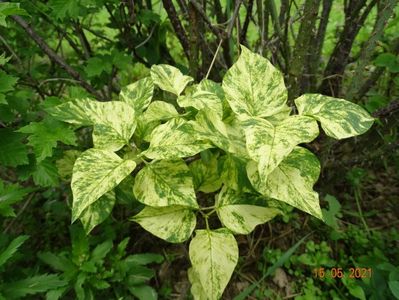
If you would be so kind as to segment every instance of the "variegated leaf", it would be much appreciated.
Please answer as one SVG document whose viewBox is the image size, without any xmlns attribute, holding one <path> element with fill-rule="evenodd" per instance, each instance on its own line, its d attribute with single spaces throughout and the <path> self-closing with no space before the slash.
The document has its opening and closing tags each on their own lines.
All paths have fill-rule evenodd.
<svg viewBox="0 0 399 300">
<path fill-rule="evenodd" d="M 203 81 L 195 87 L 193 92 L 183 96 L 178 96 L 177 102 L 180 107 L 188 107 L 190 106 L 196 108 L 197 110 L 201 110 L 206 109 L 210 110 L 214 113 L 222 120 L 223 114 L 223 110 L 222 101 L 216 93 L 211 89 L 213 88 L 208 89 L 209 85 L 207 81 Z"/>
<path fill-rule="evenodd" d="M 238 260 L 238 248 L 237 243 L 233 235 L 227 229 L 219 229 L 214 231 L 208 230 L 196 230 L 196 235 L 192 240 L 189 247 L 189 254 L 193 269 L 198 275 L 200 283 L 205 289 L 207 299 L 212 300 L 216 300 L 221 298 L 222 294 L 230 279 Z"/>
<path fill-rule="evenodd" d="M 273 125 L 268 121 L 261 119 L 250 119 L 245 122 L 246 129 L 245 130 L 248 152 L 252 159 L 258 163 L 258 169 L 262 180 L 266 181 L 267 177 L 293 149 L 297 144 L 311 142 L 318 134 L 318 125 L 313 118 L 305 116 L 292 116 L 282 121 L 279 125 Z"/>
<path fill-rule="evenodd" d="M 137 115 L 141 113 L 150 103 L 153 96 L 154 85 L 152 80 L 150 77 L 146 77 L 137 81 L 136 82 L 125 87 L 121 91 L 120 96 L 120 100 L 129 104 L 133 108 Z"/>
<path fill-rule="evenodd" d="M 162 101 L 153 101 L 148 107 L 146 111 L 143 114 L 143 119 L 147 122 L 157 121 L 162 120 L 167 120 L 169 119 L 178 117 L 179 115 L 175 108 L 172 104 Z"/>
<path fill-rule="evenodd" d="M 189 280 L 191 284 L 191 293 L 195 300 L 207 300 L 206 292 L 201 283 L 198 275 L 192 267 L 190 268 L 189 268 L 187 272 Z"/>
<path fill-rule="evenodd" d="M 270 220 L 280 213 L 279 209 L 268 207 L 263 207 L 255 205 L 251 205 L 249 199 L 253 195 L 249 194 L 241 194 L 231 189 L 229 189 L 224 186 L 217 196 L 216 205 L 218 216 L 223 225 L 233 232 L 239 234 L 249 234 L 257 225 L 262 224 Z"/>
<path fill-rule="evenodd" d="M 76 161 L 73 170 L 72 182 L 71 183 L 73 195 L 72 220 L 73 221 L 80 217 L 84 210 L 94 203 L 103 195 L 111 190 L 133 171 L 136 165 L 135 161 L 129 160 L 123 160 L 118 156 L 112 152 L 96 149 L 90 149 L 82 153 L 82 154 Z"/>
<path fill-rule="evenodd" d="M 221 117 L 211 110 L 206 109 L 206 110 L 199 112 L 196 117 L 196 121 L 197 122 L 193 123 L 195 129 L 203 139 L 207 139 L 211 141 L 214 145 L 222 149 L 227 152 L 235 154 L 240 157 L 249 158 L 246 150 L 245 143 L 244 133 L 241 126 L 237 126 L 237 123 L 227 124 L 222 121 Z"/>
<path fill-rule="evenodd" d="M 50 114 L 60 120 L 71 123 L 85 126 L 90 125 L 95 125 L 94 130 L 94 144 L 96 148 L 113 151 L 118 150 L 128 143 L 133 134 L 136 127 L 135 111 L 126 103 L 117 101 L 105 102 L 100 102 L 88 99 L 76 99 L 49 109 L 48 110 Z"/>
<path fill-rule="evenodd" d="M 221 166 L 216 155 L 212 155 L 209 161 L 206 163 L 202 160 L 197 160 L 190 164 L 189 167 L 193 177 L 194 187 L 196 191 L 201 191 L 205 193 L 211 193 L 216 191 L 220 188 L 222 184 L 221 173 Z"/>
<path fill-rule="evenodd" d="M 321 126 L 327 135 L 337 139 L 341 139 L 359 135 L 364 133 L 372 126 L 374 119 L 360 106 L 351 102 L 341 99 L 326 96 L 317 94 L 305 94 L 296 99 L 295 103 L 298 109 L 299 114 L 311 116 L 318 120 L 321 124 Z"/>
<path fill-rule="evenodd" d="M 198 208 L 194 188 L 192 177 L 189 169 L 183 160 L 162 160 L 146 165 L 136 176 L 133 191 L 137 200 L 147 205 L 155 207 L 161 207 L 175 205 Z"/>
<path fill-rule="evenodd" d="M 132 220 L 138 223 L 146 230 L 158 237 L 172 243 L 180 243 L 186 241 L 191 235 L 196 225 L 196 218 L 194 213 L 186 207 L 179 206 L 157 207 L 148 207 L 150 206 L 144 208 L 141 212 L 132 218 Z"/>
<path fill-rule="evenodd" d="M 322 213 L 320 208 L 318 194 L 313 190 L 313 186 L 317 180 L 320 172 L 320 165 L 316 156 L 308 150 L 300 147 L 296 147 L 289 156 L 284 159 L 279 165 L 268 177 L 266 183 L 260 178 L 256 163 L 252 162 L 247 165 L 247 170 L 248 176 L 253 186 L 262 194 L 268 197 L 285 202 L 293 206 L 318 218 L 322 219 Z"/>
<path fill-rule="evenodd" d="M 169 159 L 192 156 L 204 150 L 212 147 L 212 145 L 200 139 L 192 124 L 181 119 L 173 119 L 161 125 L 152 132 L 150 146 L 143 154 L 152 159 Z"/>
<path fill-rule="evenodd" d="M 237 61 L 227 72 L 223 80 L 223 87 L 226 98 L 234 112 L 238 115 L 240 119 L 244 119 L 248 117 L 268 117 L 286 110 L 287 92 L 282 74 L 266 59 L 259 55 L 252 52 L 243 46 L 241 46 L 241 55 Z"/>
<path fill-rule="evenodd" d="M 179 96 L 185 88 L 187 84 L 194 80 L 189 76 L 183 75 L 180 70 L 174 67 L 167 65 L 161 64 L 159 65 L 153 65 L 151 68 L 151 77 L 153 81 L 157 86 L 163 90 L 167 91 L 176 95 Z"/>
<path fill-rule="evenodd" d="M 95 202 L 86 208 L 82 213 L 80 217 L 80 221 L 82 222 L 84 230 L 85 230 L 86 234 L 89 234 L 93 228 L 107 219 L 111 212 L 114 206 L 115 202 L 115 191 L 110 191 L 101 197 Z"/>
<path fill-rule="evenodd" d="M 246 167 L 247 161 L 232 155 L 226 155 L 225 159 L 223 163 L 222 176 L 222 181 L 226 186 L 239 192 L 254 192 L 253 188 L 247 176 Z"/>
</svg>

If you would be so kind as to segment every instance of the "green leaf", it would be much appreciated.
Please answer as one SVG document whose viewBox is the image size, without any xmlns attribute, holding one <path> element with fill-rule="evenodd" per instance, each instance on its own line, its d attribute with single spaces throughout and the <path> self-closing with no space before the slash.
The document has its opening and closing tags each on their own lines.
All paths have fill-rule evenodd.
<svg viewBox="0 0 399 300">
<path fill-rule="evenodd" d="M 39 275 L 28 278 L 21 280 L 8 283 L 4 287 L 3 293 L 10 299 L 21 298 L 25 296 L 44 292 L 61 287 L 65 286 L 67 283 L 67 281 L 60 279 L 58 275 L 50 274 L 42 274 L 44 275 Z"/>
<path fill-rule="evenodd" d="M 37 185 L 45 187 L 54 187 L 59 185 L 58 174 L 57 169 L 53 162 L 47 159 L 45 159 L 39 163 L 35 164 L 31 173 L 34 183 Z"/>
<path fill-rule="evenodd" d="M 33 147 L 37 162 L 41 161 L 47 157 L 52 156 L 53 152 L 53 148 L 57 147 L 57 142 L 61 142 L 67 145 L 76 145 L 76 137 L 74 131 L 65 124 L 50 118 L 46 118 L 40 122 L 31 122 L 30 124 L 19 129 L 18 132 L 26 133 L 30 134 L 28 138 L 28 144 Z"/>
<path fill-rule="evenodd" d="M 6 53 L 2 53 L 0 56 L 0 66 L 2 66 L 6 64 L 11 58 L 11 55 L 10 57 L 6 57 L 5 54 Z"/>
<path fill-rule="evenodd" d="M 88 235 L 94 227 L 106 220 L 112 211 L 115 203 L 115 194 L 113 190 L 100 197 L 97 201 L 96 201 L 85 209 L 82 213 L 80 217 L 80 221 L 82 222 L 84 230 Z"/>
<path fill-rule="evenodd" d="M 60 178 L 66 180 L 70 180 L 72 176 L 73 172 L 73 167 L 76 160 L 80 155 L 82 151 L 74 150 L 68 150 L 64 151 L 63 156 L 62 158 L 56 161 L 56 165 Z"/>
<path fill-rule="evenodd" d="M 196 234 L 190 243 L 189 250 L 189 254 L 194 272 L 198 274 L 199 280 L 201 284 L 205 289 L 207 299 L 220 299 L 224 290 L 228 283 L 236 265 L 238 260 L 238 248 L 237 243 L 233 235 L 224 229 L 219 229 L 214 231 L 206 230 L 196 230 Z"/>
<path fill-rule="evenodd" d="M 15 167 L 21 165 L 28 164 L 27 148 L 21 141 L 25 135 L 15 132 L 11 129 L 7 128 L 0 128 L 0 164 L 4 166 L 8 166 Z"/>
<path fill-rule="evenodd" d="M 121 101 L 128 103 L 134 110 L 137 114 L 141 114 L 144 109 L 147 108 L 150 103 L 153 96 L 154 85 L 152 79 L 149 77 L 147 77 L 125 87 L 121 90 L 120 97 Z"/>
<path fill-rule="evenodd" d="M 345 100 L 321 95 L 315 94 L 305 94 L 296 99 L 295 103 L 298 109 L 299 114 L 311 116 L 320 122 L 323 129 L 328 136 L 338 139 L 341 139 L 356 136 L 364 133 L 372 126 L 374 119 L 361 107 L 355 104 Z"/>
<path fill-rule="evenodd" d="M 167 65 L 161 64 L 159 65 L 153 65 L 151 68 L 151 77 L 156 85 L 163 90 L 167 91 L 176 95 L 179 96 L 185 88 L 187 84 L 194 80 L 189 76 L 183 75 L 180 70 L 174 67 Z"/>
<path fill-rule="evenodd" d="M 183 160 L 162 160 L 146 165 L 136 176 L 133 191 L 137 200 L 149 206 L 157 207 L 161 207 L 173 205 L 184 206 L 195 208 L 198 208 L 194 188 L 192 177 L 189 169 Z"/>
<path fill-rule="evenodd" d="M 302 116 L 292 116 L 279 123 L 279 125 L 275 125 L 263 119 L 249 119 L 245 124 L 246 127 L 245 132 L 248 152 L 251 158 L 258 163 L 258 170 L 261 177 L 264 182 L 266 181 L 268 176 L 294 148 L 297 144 L 310 142 L 318 136 L 318 126 L 316 121 L 310 117 Z"/>
<path fill-rule="evenodd" d="M 0 266 L 4 265 L 13 255 L 18 249 L 29 237 L 30 236 L 22 235 L 16 238 L 8 245 L 6 249 L 0 251 Z"/>
<path fill-rule="evenodd" d="M 257 170 L 256 164 L 252 162 L 247 165 L 247 170 L 248 176 L 253 186 L 262 194 L 266 196 L 287 203 L 322 220 L 322 214 L 319 203 L 318 194 L 312 190 L 314 184 L 317 180 L 320 172 L 320 165 L 317 157 L 305 148 L 296 147 L 289 156 L 284 159 L 280 164 L 268 177 L 266 182 L 261 179 Z"/>
<path fill-rule="evenodd" d="M 390 289 L 392 293 L 395 297 L 397 299 L 399 299 L 399 281 L 389 281 L 388 284 Z"/>
<path fill-rule="evenodd" d="M 18 78 L 10 75 L 1 70 L 0 71 L 0 94 L 2 93 L 6 93 L 14 90 L 14 87 L 18 80 Z"/>
<path fill-rule="evenodd" d="M 150 122 L 162 120 L 168 120 L 172 118 L 175 118 L 179 116 L 179 113 L 178 113 L 173 105 L 169 103 L 161 101 L 153 101 L 148 107 L 146 111 L 143 113 L 142 117 L 146 122 Z"/>
<path fill-rule="evenodd" d="M 72 220 L 73 221 L 80 217 L 84 210 L 99 199 L 103 195 L 111 190 L 116 186 L 127 176 L 133 171 L 136 166 L 135 162 L 131 160 L 123 160 L 114 153 L 97 149 L 90 149 L 82 153 L 82 154 L 76 161 L 73 170 L 72 183 L 71 183 L 73 195 Z"/>
<path fill-rule="evenodd" d="M 158 299 L 156 291 L 151 287 L 147 285 L 139 285 L 131 287 L 130 286 L 129 290 L 132 294 L 140 300 L 156 300 Z"/>
<path fill-rule="evenodd" d="M 28 15 L 28 14 L 25 10 L 20 8 L 20 3 L 12 3 L 6 2 L 4 3 L 0 3 L 0 26 L 4 26 L 5 27 L 7 26 L 6 19 L 8 16 L 15 15 Z"/>
<path fill-rule="evenodd" d="M 76 0 L 65 1 L 63 0 L 50 0 L 49 4 L 48 5 L 52 10 L 52 15 L 53 15 L 58 19 L 62 20 L 68 17 L 76 18 L 79 14 L 79 2 Z"/>
<path fill-rule="evenodd" d="M 287 92 L 284 83 L 283 75 L 266 59 L 259 55 L 252 52 L 243 46 L 241 46 L 241 55 L 237 61 L 227 72 L 223 79 L 223 88 L 226 98 L 232 109 L 239 116 L 240 120 L 249 117 L 268 117 L 278 113 L 287 109 L 286 103 L 287 99 Z"/>
<path fill-rule="evenodd" d="M 281 212 L 278 209 L 247 204 L 246 202 L 251 195 L 247 194 L 240 194 L 232 189 L 229 189 L 224 186 L 217 196 L 216 205 L 217 213 L 222 224 L 234 233 L 241 234 L 248 234 L 254 230 L 257 225 L 267 222 Z"/>
<path fill-rule="evenodd" d="M 87 64 L 85 68 L 85 71 L 88 77 L 94 77 L 99 76 L 104 72 L 108 74 L 112 73 L 112 64 L 108 57 L 104 57 L 98 56 L 100 57 L 94 57 L 90 58 L 87 60 Z"/>
<path fill-rule="evenodd" d="M 379 67 L 386 67 L 390 72 L 394 73 L 398 73 L 399 71 L 399 60 L 397 56 L 391 53 L 382 53 L 374 60 L 374 64 Z"/>
<path fill-rule="evenodd" d="M 32 189 L 25 188 L 21 188 L 18 184 L 4 185 L 3 181 L 0 178 L 0 215 L 7 217 L 15 217 L 14 209 L 10 206 L 12 205 L 19 201 L 23 199 L 25 195 L 26 195 L 32 191 Z"/>
<path fill-rule="evenodd" d="M 156 207 L 151 207 L 147 206 L 138 214 L 133 217 L 132 220 L 138 223 L 146 230 L 158 237 L 172 243 L 180 243 L 186 241 L 191 236 L 196 224 L 196 218 L 194 213 L 189 208 L 180 206 Z"/>
<path fill-rule="evenodd" d="M 153 263 L 161 264 L 164 260 L 164 258 L 162 255 L 151 253 L 140 253 L 142 254 L 137 254 L 131 255 L 128 257 L 129 263 L 131 263 L 141 265 L 145 265 Z"/>
<path fill-rule="evenodd" d="M 193 107 L 198 110 L 202 110 L 207 109 L 214 112 L 221 120 L 223 116 L 223 112 L 222 99 L 219 98 L 218 95 L 211 90 L 207 88 L 208 86 L 206 82 L 202 81 L 201 83 L 196 86 L 193 92 L 183 96 L 178 96 L 177 102 L 180 107 Z"/>
<path fill-rule="evenodd" d="M 190 170 L 193 177 L 194 187 L 195 191 L 201 191 L 205 193 L 211 193 L 217 191 L 221 186 L 222 184 L 221 171 L 222 173 L 221 166 L 218 161 L 218 157 L 216 155 L 212 155 L 209 162 L 205 163 L 202 159 L 195 161 L 189 165 Z"/>
<path fill-rule="evenodd" d="M 192 124 L 181 119 L 173 119 L 161 125 L 152 132 L 150 146 L 143 154 L 152 159 L 169 159 L 192 156 L 204 150 L 213 147 L 210 144 L 200 139 L 195 129 L 193 128 Z"/>
<path fill-rule="evenodd" d="M 62 121 L 83 126 L 94 125 L 93 139 L 95 148 L 113 151 L 118 150 L 128 143 L 133 134 L 136 127 L 136 123 L 135 112 L 129 104 L 118 101 L 104 102 L 100 102 L 88 99 L 77 99 L 46 110 L 54 117 Z"/>
<path fill-rule="evenodd" d="M 191 284 L 191 293 L 193 296 L 195 300 L 207 300 L 207 298 L 205 290 L 201 284 L 198 274 L 199 273 L 196 273 L 192 267 L 190 268 L 189 268 L 187 272 L 189 280 Z"/>
</svg>

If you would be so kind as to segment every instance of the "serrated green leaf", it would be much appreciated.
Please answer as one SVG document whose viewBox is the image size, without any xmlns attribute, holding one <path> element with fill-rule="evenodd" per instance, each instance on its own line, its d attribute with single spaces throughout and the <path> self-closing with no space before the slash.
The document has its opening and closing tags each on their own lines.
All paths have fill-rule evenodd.
<svg viewBox="0 0 399 300">
<path fill-rule="evenodd" d="M 301 143 L 306 143 L 310 142 L 318 136 L 318 125 L 313 118 L 304 116 L 292 116 L 279 123 L 279 125 L 275 125 L 263 119 L 249 119 L 245 124 L 245 131 L 247 147 L 248 152 L 251 158 L 258 163 L 258 171 L 264 182 L 267 180 L 267 177 L 296 146 Z"/>
<path fill-rule="evenodd" d="M 13 90 L 14 89 L 14 85 L 17 83 L 18 79 L 19 78 L 9 75 L 0 69 L 0 93 L 6 93 Z"/>
<path fill-rule="evenodd" d="M 155 65 L 151 67 L 151 77 L 153 81 L 157 86 L 163 90 L 167 91 L 176 95 L 179 96 L 185 88 L 187 84 L 194 80 L 189 76 L 183 75 L 180 70 L 174 67 L 163 64 L 159 65 Z"/>
<path fill-rule="evenodd" d="M 320 171 L 320 165 L 317 157 L 305 148 L 296 147 L 279 165 L 268 177 L 266 182 L 260 178 L 256 163 L 250 162 L 247 166 L 247 170 L 248 176 L 254 188 L 264 195 L 274 199 L 279 200 L 310 214 L 322 220 L 322 213 L 320 208 L 318 194 L 313 191 L 313 184 L 317 181 Z"/>
<path fill-rule="evenodd" d="M 65 124 L 50 118 L 46 118 L 40 122 L 32 122 L 28 125 L 21 128 L 17 131 L 20 132 L 30 134 L 28 138 L 28 144 L 33 147 L 37 162 L 41 161 L 47 157 L 52 156 L 53 150 L 57 145 L 57 142 L 61 142 L 67 145 L 76 145 L 76 137 L 74 131 Z"/>
<path fill-rule="evenodd" d="M 15 15 L 28 15 L 28 14 L 25 10 L 20 8 L 20 3 L 12 3 L 6 2 L 4 3 L 0 3 L 0 26 L 4 26 L 5 27 L 7 26 L 6 19 L 8 16 Z"/>
<path fill-rule="evenodd" d="M 224 186 L 217 196 L 216 205 L 216 210 L 222 224 L 234 233 L 243 234 L 249 234 L 257 225 L 262 224 L 270 220 L 280 213 L 279 209 L 268 207 L 263 207 L 244 203 L 252 195 L 246 194 L 240 194 L 235 191 Z"/>
<path fill-rule="evenodd" d="M 162 160 L 146 165 L 136 176 L 133 191 L 137 200 L 149 206 L 157 207 L 161 207 L 173 205 L 184 206 L 195 208 L 198 208 L 194 188 L 192 177 L 189 169 L 183 160 Z"/>
<path fill-rule="evenodd" d="M 62 121 L 83 126 L 94 125 L 93 139 L 95 148 L 113 151 L 118 150 L 128 143 L 134 132 L 136 127 L 136 123 L 135 112 L 129 104 L 118 101 L 104 102 L 100 102 L 88 99 L 77 99 L 46 110 L 54 117 Z"/>
<path fill-rule="evenodd" d="M 192 156 L 204 150 L 212 147 L 212 145 L 200 139 L 192 124 L 181 119 L 173 119 L 161 125 L 152 132 L 150 146 L 143 154 L 152 159 L 171 159 Z"/>
<path fill-rule="evenodd" d="M 220 299 L 224 290 L 228 283 L 236 265 L 238 260 L 238 248 L 237 243 L 233 235 L 223 228 L 215 231 L 205 230 L 196 230 L 196 234 L 190 243 L 189 250 L 189 254 L 193 269 L 198 275 L 200 282 L 205 289 L 207 299 L 214 300 Z"/>
<path fill-rule="evenodd" d="M 85 68 L 85 71 L 88 77 L 92 77 L 99 76 L 104 72 L 108 74 L 112 73 L 112 63 L 108 57 L 96 56 L 98 57 L 92 57 L 87 60 L 87 64 Z"/>
<path fill-rule="evenodd" d="M 162 101 L 153 101 L 148 107 L 146 111 L 144 112 L 142 117 L 146 122 L 150 122 L 162 120 L 167 120 L 169 119 L 178 117 L 179 115 L 175 108 L 172 104 Z"/>
<path fill-rule="evenodd" d="M 134 110 L 138 114 L 142 114 L 143 110 L 147 108 L 150 103 L 153 96 L 154 85 L 152 79 L 149 77 L 147 77 L 137 81 L 136 82 L 125 87 L 121 90 L 120 97 L 121 101 L 128 103 Z"/>
<path fill-rule="evenodd" d="M 135 162 L 131 160 L 123 160 L 118 156 L 112 152 L 96 149 L 90 149 L 82 153 L 82 154 L 76 161 L 73 170 L 72 183 L 71 183 L 73 195 L 72 220 L 73 221 L 80 217 L 84 210 L 98 200 L 103 195 L 111 190 L 133 171 L 136 166 Z"/>
<path fill-rule="evenodd" d="M 28 163 L 27 149 L 25 145 L 21 141 L 25 135 L 15 132 L 11 129 L 7 128 L 0 128 L 0 164 L 4 166 L 8 166 L 15 167 L 19 165 L 23 165 Z"/>
<path fill-rule="evenodd" d="M 189 268 L 187 272 L 189 280 L 191 284 L 191 293 L 193 296 L 195 300 L 207 300 L 207 298 L 205 290 L 201 284 L 198 274 L 199 273 L 196 273 L 194 269 L 192 268 L 193 267 Z"/>
<path fill-rule="evenodd" d="M 180 243 L 186 241 L 191 236 L 196 224 L 196 218 L 194 213 L 186 207 L 179 206 L 157 207 L 151 207 L 147 206 L 138 214 L 133 217 L 132 220 L 140 224 L 145 229 L 154 235 L 171 243 Z"/>
<path fill-rule="evenodd" d="M 53 162 L 48 159 L 45 159 L 38 163 L 33 166 L 33 170 L 31 172 L 32 177 L 35 184 L 40 186 L 47 187 L 54 187 L 59 185 L 59 182 L 57 169 Z"/>
<path fill-rule="evenodd" d="M 6 57 L 5 54 L 6 53 L 2 53 L 0 56 L 0 66 L 2 66 L 6 64 L 11 58 L 11 55 L 10 57 Z"/>
<path fill-rule="evenodd" d="M 234 112 L 242 119 L 249 117 L 268 117 L 286 110 L 287 92 L 284 83 L 283 75 L 266 59 L 259 55 L 252 52 L 243 46 L 241 46 L 241 55 L 235 64 L 229 69 L 224 77 L 222 86 L 227 100 Z"/>
<path fill-rule="evenodd" d="M 20 236 L 19 236 L 10 242 L 6 249 L 0 251 L 0 266 L 4 265 L 13 255 L 18 249 L 29 237 L 30 236 L 22 235 Z"/>
<path fill-rule="evenodd" d="M 55 17 L 56 18 L 62 20 L 68 17 L 76 18 L 79 14 L 79 2 L 76 0 L 65 1 L 63 0 L 51 0 L 48 4 L 48 6 L 52 9 L 52 13 Z"/>
<path fill-rule="evenodd" d="M 96 201 L 92 204 L 87 207 L 82 213 L 79 219 L 81 221 L 86 234 L 89 234 L 94 227 L 101 223 L 106 219 L 107 219 L 110 214 L 111 213 L 115 203 L 115 191 L 110 191 L 102 196 Z"/>
<path fill-rule="evenodd" d="M 217 94 L 212 91 L 211 89 L 207 89 L 208 85 L 205 80 L 205 83 L 202 82 L 195 87 L 193 92 L 186 95 L 180 96 L 178 97 L 177 102 L 180 107 L 193 107 L 198 110 L 202 110 L 207 109 L 211 111 L 217 115 L 221 120 L 223 116 L 223 112 L 222 99 L 219 98 Z"/>
<path fill-rule="evenodd" d="M 31 189 L 23 188 L 22 188 L 17 184 L 4 185 L 3 181 L 0 178 L 0 215 L 8 217 L 14 217 L 15 215 L 14 211 L 11 205 L 22 200 L 24 196 L 32 191 Z"/>
<path fill-rule="evenodd" d="M 364 133 L 372 126 L 374 119 L 361 107 L 355 104 L 345 100 L 316 94 L 305 94 L 296 99 L 295 103 L 298 109 L 299 114 L 311 116 L 320 122 L 323 129 L 328 136 L 338 139 L 346 138 L 359 135 Z"/>
<path fill-rule="evenodd" d="M 222 169 L 221 171 L 221 166 L 218 161 L 218 157 L 216 155 L 212 155 L 209 162 L 205 163 L 202 159 L 195 161 L 189 165 L 190 170 L 193 177 L 194 187 L 195 191 L 201 191 L 205 193 L 211 193 L 216 191 L 221 188 L 222 182 L 221 175 Z"/>
</svg>

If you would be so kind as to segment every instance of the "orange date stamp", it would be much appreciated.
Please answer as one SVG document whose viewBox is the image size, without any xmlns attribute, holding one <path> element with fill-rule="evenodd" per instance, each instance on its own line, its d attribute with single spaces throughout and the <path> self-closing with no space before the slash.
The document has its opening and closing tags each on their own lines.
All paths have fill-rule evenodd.
<svg viewBox="0 0 399 300">
<path fill-rule="evenodd" d="M 337 267 L 327 268 L 320 267 L 318 268 L 314 268 L 312 271 L 314 277 L 322 279 L 327 278 L 343 278 L 343 277 L 352 279 L 371 278 L 373 273 L 372 268 L 358 267 L 354 267 L 348 268 L 346 269 Z"/>
</svg>

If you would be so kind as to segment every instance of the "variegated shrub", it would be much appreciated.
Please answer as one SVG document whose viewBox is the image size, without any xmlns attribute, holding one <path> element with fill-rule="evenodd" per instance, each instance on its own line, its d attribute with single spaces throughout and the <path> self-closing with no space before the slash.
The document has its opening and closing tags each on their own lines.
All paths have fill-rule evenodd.
<svg viewBox="0 0 399 300">
<path fill-rule="evenodd" d="M 145 208 L 131 219 L 156 236 L 172 243 L 179 243 L 190 239 L 196 227 L 198 216 L 204 219 L 203 228 L 196 230 L 188 251 L 193 266 L 188 273 L 195 299 L 220 299 L 238 261 L 238 249 L 234 234 L 249 234 L 257 225 L 267 222 L 281 212 L 280 205 L 284 202 L 322 220 L 318 194 L 312 189 L 319 176 L 320 166 L 317 157 L 301 145 L 313 141 L 319 134 L 318 121 L 326 134 L 337 139 L 355 136 L 363 133 L 371 127 L 373 120 L 362 108 L 345 100 L 312 94 L 305 94 L 295 100 L 298 115 L 287 104 L 287 94 L 282 74 L 267 60 L 243 47 L 240 58 L 227 72 L 221 85 L 209 80 L 194 84 L 192 78 L 184 75 L 176 68 L 166 65 L 156 65 L 151 68 L 151 76 L 140 80 L 122 89 L 119 101 L 103 102 L 87 99 L 73 100 L 50 109 L 50 113 L 60 120 L 82 126 L 93 126 L 93 147 L 80 155 L 73 168 L 72 185 L 73 198 L 72 221 L 80 219 L 87 233 L 109 215 L 115 202 L 114 190 L 126 177 L 135 175 L 131 193 Z M 213 229 L 210 217 L 217 215 L 224 228 Z"/>
</svg>

